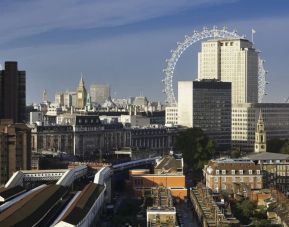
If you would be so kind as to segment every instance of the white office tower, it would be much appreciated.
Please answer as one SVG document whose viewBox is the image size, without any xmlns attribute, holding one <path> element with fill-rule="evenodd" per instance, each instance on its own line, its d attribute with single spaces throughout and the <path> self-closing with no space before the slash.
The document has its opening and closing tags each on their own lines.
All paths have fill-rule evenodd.
<svg viewBox="0 0 289 227">
<path fill-rule="evenodd" d="M 198 53 L 198 80 L 207 79 L 217 79 L 224 82 L 232 82 L 232 103 L 258 103 L 258 53 L 253 47 L 250 41 L 243 39 L 217 39 L 215 40 L 210 40 L 202 43 L 201 52 Z"/>
<path fill-rule="evenodd" d="M 182 126 L 191 127 L 193 127 L 193 81 L 179 81 L 178 84 L 178 124 Z"/>
</svg>

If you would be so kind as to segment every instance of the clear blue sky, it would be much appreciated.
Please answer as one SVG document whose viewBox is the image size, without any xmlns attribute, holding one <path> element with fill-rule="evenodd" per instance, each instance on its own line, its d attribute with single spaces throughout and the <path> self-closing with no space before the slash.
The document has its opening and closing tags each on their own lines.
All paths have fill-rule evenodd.
<svg viewBox="0 0 289 227">
<path fill-rule="evenodd" d="M 0 0 L 0 62 L 16 59 L 19 63 L 19 68 L 27 71 L 27 102 L 40 101 L 43 89 L 47 89 L 50 99 L 54 99 L 54 92 L 64 90 L 75 90 L 78 84 L 81 72 L 83 72 L 87 88 L 92 83 L 109 83 L 112 88 L 112 96 L 124 97 L 135 96 L 142 93 L 152 100 L 163 99 L 161 78 L 163 77 L 162 70 L 165 66 L 165 59 L 170 57 L 170 50 L 176 48 L 176 42 L 184 40 L 184 35 L 189 34 L 194 30 L 200 30 L 204 26 L 211 27 L 215 25 L 220 27 L 227 26 L 229 30 L 235 29 L 241 34 L 245 34 L 250 39 L 251 27 L 257 31 L 254 40 L 257 48 L 262 51 L 261 55 L 266 61 L 265 68 L 269 71 L 268 78 L 269 84 L 265 101 L 270 102 L 283 102 L 289 95 L 289 0 L 157 0 Z M 180 60 L 175 71 L 176 75 L 174 81 L 194 79 L 197 71 L 196 66 L 199 44 L 187 50 Z"/>
</svg>

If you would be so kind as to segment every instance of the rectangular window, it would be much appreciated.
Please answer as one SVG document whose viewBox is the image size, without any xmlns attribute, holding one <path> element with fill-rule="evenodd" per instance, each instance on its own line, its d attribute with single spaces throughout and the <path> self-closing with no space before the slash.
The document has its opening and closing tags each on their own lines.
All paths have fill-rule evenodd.
<svg viewBox="0 0 289 227">
<path fill-rule="evenodd" d="M 222 182 L 226 182 L 226 177 L 222 177 Z"/>
<path fill-rule="evenodd" d="M 234 175 L 235 175 L 235 170 L 231 170 L 231 174 Z"/>
<path fill-rule="evenodd" d="M 216 170 L 216 175 L 219 175 L 219 170 Z"/>
<path fill-rule="evenodd" d="M 249 170 L 249 174 L 252 175 L 252 170 Z"/>
<path fill-rule="evenodd" d="M 240 177 L 240 182 L 243 182 L 243 177 Z"/>
<path fill-rule="evenodd" d="M 222 175 L 225 175 L 226 174 L 226 170 L 222 170 Z"/>
<path fill-rule="evenodd" d="M 239 170 L 239 174 L 242 175 L 243 175 L 243 170 Z"/>
<path fill-rule="evenodd" d="M 218 182 L 218 177 L 214 177 L 214 182 Z"/>
<path fill-rule="evenodd" d="M 257 170 L 257 174 L 260 174 L 260 170 Z"/>
</svg>

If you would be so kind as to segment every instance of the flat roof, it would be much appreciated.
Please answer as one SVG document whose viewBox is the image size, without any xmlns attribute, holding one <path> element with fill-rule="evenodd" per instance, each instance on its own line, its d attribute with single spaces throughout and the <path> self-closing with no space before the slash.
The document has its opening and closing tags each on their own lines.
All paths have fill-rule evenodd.
<svg viewBox="0 0 289 227">
<path fill-rule="evenodd" d="M 264 152 L 260 153 L 253 153 L 246 156 L 245 158 L 252 160 L 289 160 L 289 155 L 287 154 L 276 153 L 268 152 Z"/>
<path fill-rule="evenodd" d="M 5 210 L 4 212 L 0 214 L 0 226 L 34 226 L 37 222 L 41 220 L 49 210 L 53 208 L 56 203 L 66 192 L 68 188 L 58 185 L 48 185 L 42 190 L 36 193 L 33 193 L 33 196 L 29 196 L 29 198 L 24 198 L 23 201 L 21 200 L 14 205 L 9 209 Z"/>
<path fill-rule="evenodd" d="M 91 208 L 95 201 L 103 190 L 104 190 L 104 186 L 102 185 L 97 184 L 93 183 L 89 183 L 89 184 L 85 186 L 80 195 L 68 210 L 64 216 L 65 217 L 61 220 L 63 221 L 70 224 L 77 225 L 84 218 Z"/>
</svg>

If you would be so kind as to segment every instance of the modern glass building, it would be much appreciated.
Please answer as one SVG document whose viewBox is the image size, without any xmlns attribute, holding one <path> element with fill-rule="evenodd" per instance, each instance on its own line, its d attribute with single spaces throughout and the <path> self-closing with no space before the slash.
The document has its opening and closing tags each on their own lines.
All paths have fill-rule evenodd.
<svg viewBox="0 0 289 227">
<path fill-rule="evenodd" d="M 200 127 L 216 144 L 218 150 L 228 150 L 231 146 L 231 82 L 221 82 L 217 80 L 203 80 L 199 81 L 180 81 L 179 84 L 178 109 L 178 124 L 189 127 Z"/>
</svg>

